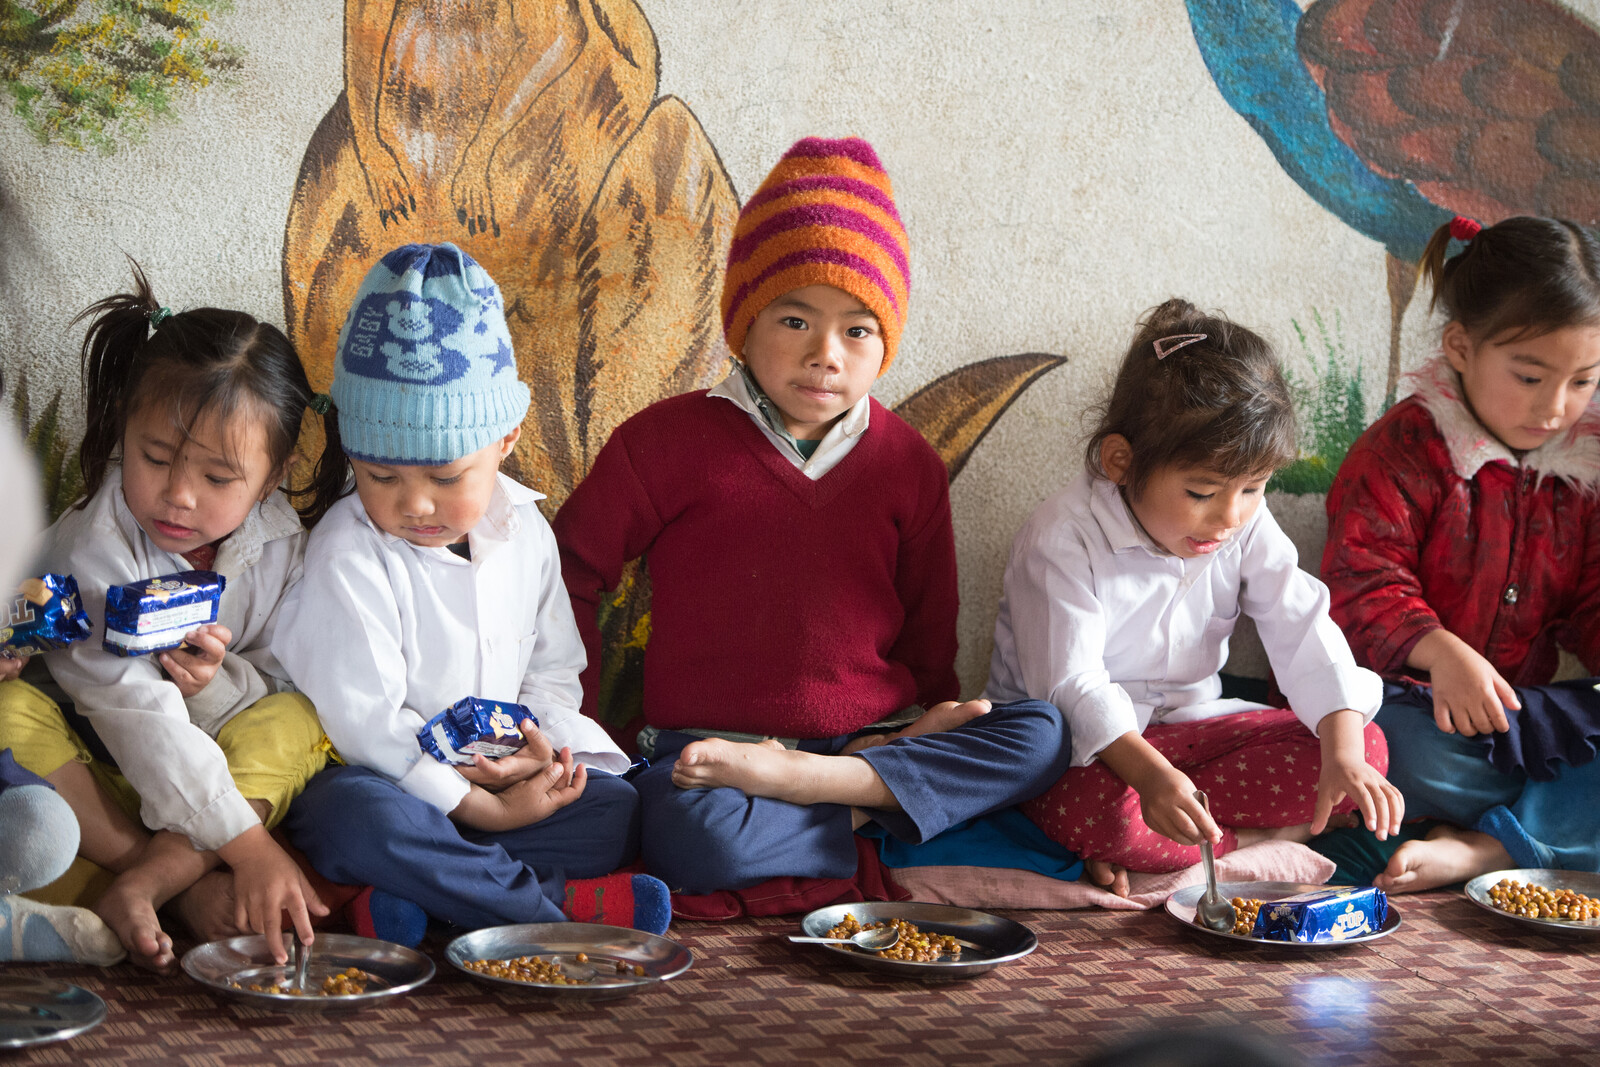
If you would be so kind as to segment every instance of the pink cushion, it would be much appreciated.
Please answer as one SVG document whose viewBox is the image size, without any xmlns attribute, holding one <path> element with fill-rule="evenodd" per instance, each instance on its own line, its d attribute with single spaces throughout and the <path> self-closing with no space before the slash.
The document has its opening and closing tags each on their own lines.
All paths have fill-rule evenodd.
<svg viewBox="0 0 1600 1067">
<path fill-rule="evenodd" d="M 1072 909 L 1097 905 L 1108 909 L 1143 910 L 1162 904 L 1171 893 L 1185 886 L 1203 883 L 1205 877 L 1199 864 L 1185 870 L 1166 874 L 1130 873 L 1131 897 L 1123 898 L 1085 882 L 1066 882 L 1025 870 L 953 866 L 934 866 L 894 869 L 891 876 L 916 900 L 983 909 Z M 1336 864 L 1304 845 L 1285 841 L 1268 841 L 1242 848 L 1216 860 L 1218 882 L 1280 881 L 1323 885 L 1333 874 Z"/>
</svg>

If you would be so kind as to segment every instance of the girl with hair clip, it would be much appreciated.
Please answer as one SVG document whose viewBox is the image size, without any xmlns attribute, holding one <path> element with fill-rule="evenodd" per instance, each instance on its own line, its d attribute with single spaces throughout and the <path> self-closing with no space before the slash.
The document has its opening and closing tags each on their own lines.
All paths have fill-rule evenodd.
<svg viewBox="0 0 1600 1067">
<path fill-rule="evenodd" d="M 1382 733 L 1369 723 L 1380 705 L 1381 680 L 1358 666 L 1329 614 L 1326 588 L 1298 568 L 1295 548 L 1268 511 L 1262 496 L 1270 475 L 1295 457 L 1295 420 L 1288 393 L 1271 346 L 1250 330 L 1174 298 L 1154 309 L 1141 324 L 1086 453 L 1086 472 L 1035 510 L 1015 539 L 1005 575 L 987 696 L 997 702 L 1036 697 L 1059 706 L 1070 726 L 1073 766 L 1050 790 L 1020 806 L 1049 836 L 1083 856 L 1089 879 L 1126 896 L 1128 871 L 1171 872 L 1197 863 L 1202 839 L 1220 854 L 1271 836 L 1305 841 L 1337 815 L 1359 808 L 1366 825 L 1381 837 L 1399 830 L 1401 795 L 1382 776 L 1388 761 Z M 1255 619 L 1273 669 L 1293 711 L 1221 697 L 1220 669 L 1241 611 Z M 1208 794 L 1209 810 L 1195 797 L 1197 786 Z"/>
<path fill-rule="evenodd" d="M 290 690 L 270 647 L 280 603 L 301 572 L 305 535 L 299 517 L 280 489 L 312 393 L 294 348 L 280 330 L 241 312 L 206 307 L 175 313 L 160 305 L 136 264 L 133 291 L 103 298 L 78 317 L 91 319 L 82 350 L 88 409 L 80 459 L 86 494 L 45 533 L 44 569 L 76 575 L 87 614 L 102 621 L 107 587 L 192 569 L 217 571 L 227 580 L 217 621 L 188 633 L 185 646 L 159 655 L 123 658 L 88 640 L 42 657 L 75 714 L 24 680 L 0 684 L 0 748 L 11 748 L 19 765 L 49 781 L 72 808 L 81 830 L 78 864 L 46 891 L 51 900 L 92 903 L 138 965 L 169 972 L 176 960 L 157 912 L 170 901 L 195 937 L 206 940 L 248 930 L 265 933 L 281 960 L 280 916 L 287 910 L 303 942 L 312 941 L 311 916 L 328 912 L 294 861 L 268 833 L 326 757 L 322 731 L 310 702 Z"/>
<path fill-rule="evenodd" d="M 1372 425 L 1348 452 L 1327 499 L 1329 534 L 1321 570 L 1332 592 L 1332 615 L 1348 635 L 1357 659 L 1390 680 L 1378 721 L 1390 739 L 1393 777 L 1412 816 L 1445 820 L 1422 839 L 1403 842 L 1375 883 L 1391 892 L 1418 891 L 1506 867 L 1600 870 L 1600 824 L 1593 801 L 1600 793 L 1600 700 L 1592 679 L 1551 685 L 1561 647 L 1576 654 L 1590 673 L 1600 673 L 1600 416 L 1590 407 L 1600 375 L 1600 236 L 1566 220 L 1517 216 L 1486 229 L 1463 217 L 1435 231 L 1421 266 L 1446 317 L 1439 354 L 1410 377 L 1415 390 Z"/>
</svg>

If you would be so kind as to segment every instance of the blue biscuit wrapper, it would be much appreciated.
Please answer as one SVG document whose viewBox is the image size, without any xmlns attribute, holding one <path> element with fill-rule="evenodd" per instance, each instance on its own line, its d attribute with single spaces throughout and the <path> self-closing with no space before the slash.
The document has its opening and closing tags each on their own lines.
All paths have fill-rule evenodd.
<svg viewBox="0 0 1600 1067">
<path fill-rule="evenodd" d="M 509 755 L 525 746 L 526 740 L 518 727 L 523 720 L 531 720 L 537 728 L 539 722 L 527 707 L 518 703 L 499 702 L 467 697 L 431 718 L 418 733 L 419 744 L 423 751 L 443 763 L 466 766 L 473 764 L 473 756 L 479 754 L 494 760 Z"/>
<path fill-rule="evenodd" d="M 1371 886 L 1326 889 L 1261 904 L 1252 935 L 1266 940 L 1302 942 L 1341 941 L 1377 933 L 1387 917 L 1388 907 L 1385 892 Z"/>
<path fill-rule="evenodd" d="M 198 626 L 216 621 L 225 579 L 215 572 L 192 570 L 110 587 L 106 596 L 106 625 L 103 643 L 104 650 L 120 656 L 137 656 L 180 647 L 187 634 Z"/>
<path fill-rule="evenodd" d="M 0 658 L 19 659 L 62 648 L 93 636 L 92 624 L 82 608 L 77 582 L 72 575 L 47 574 L 24 581 L 5 607 L 4 615 L 0 619 Z"/>
</svg>

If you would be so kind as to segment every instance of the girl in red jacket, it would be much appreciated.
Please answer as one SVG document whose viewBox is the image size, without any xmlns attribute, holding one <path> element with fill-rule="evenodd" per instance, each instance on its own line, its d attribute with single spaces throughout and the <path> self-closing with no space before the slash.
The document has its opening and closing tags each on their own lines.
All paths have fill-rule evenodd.
<svg viewBox="0 0 1600 1067">
<path fill-rule="evenodd" d="M 1486 229 L 1460 217 L 1433 235 L 1422 266 L 1449 320 L 1442 331 L 1442 354 L 1411 376 L 1416 389 L 1367 430 L 1345 458 L 1327 500 L 1330 527 L 1323 563 L 1335 620 L 1343 627 L 1360 662 L 1390 679 L 1378 721 L 1390 741 L 1390 779 L 1403 790 L 1408 814 L 1449 823 L 1399 848 L 1376 883 L 1390 892 L 1418 891 L 1506 867 L 1600 870 L 1600 825 L 1591 800 L 1600 794 L 1600 700 L 1593 681 L 1550 686 L 1561 646 L 1578 655 L 1590 672 L 1600 672 L 1600 413 L 1589 406 L 1600 377 L 1600 237 L 1564 220 L 1518 216 Z M 1446 259 L 1452 238 L 1465 246 Z"/>
</svg>

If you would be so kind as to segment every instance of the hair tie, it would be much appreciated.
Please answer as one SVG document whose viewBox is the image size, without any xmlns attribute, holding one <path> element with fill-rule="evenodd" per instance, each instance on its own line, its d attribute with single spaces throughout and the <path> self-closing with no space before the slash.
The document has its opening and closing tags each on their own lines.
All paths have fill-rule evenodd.
<svg viewBox="0 0 1600 1067">
<path fill-rule="evenodd" d="M 1482 231 L 1482 224 L 1468 217 L 1456 215 L 1449 224 L 1449 231 L 1452 238 L 1465 243 L 1470 241 Z"/>
<path fill-rule="evenodd" d="M 1208 339 L 1208 335 L 1195 333 L 1193 334 L 1181 334 L 1171 335 L 1157 339 L 1152 343 L 1158 361 L 1164 359 L 1172 353 L 1189 345 Z"/>
<path fill-rule="evenodd" d="M 159 307 L 156 311 L 146 313 L 152 331 L 158 328 L 162 322 L 171 317 L 173 313 L 169 307 Z"/>
<path fill-rule="evenodd" d="M 331 396 L 326 393 L 314 393 L 308 404 L 309 408 L 319 416 L 327 414 L 331 406 Z"/>
</svg>

